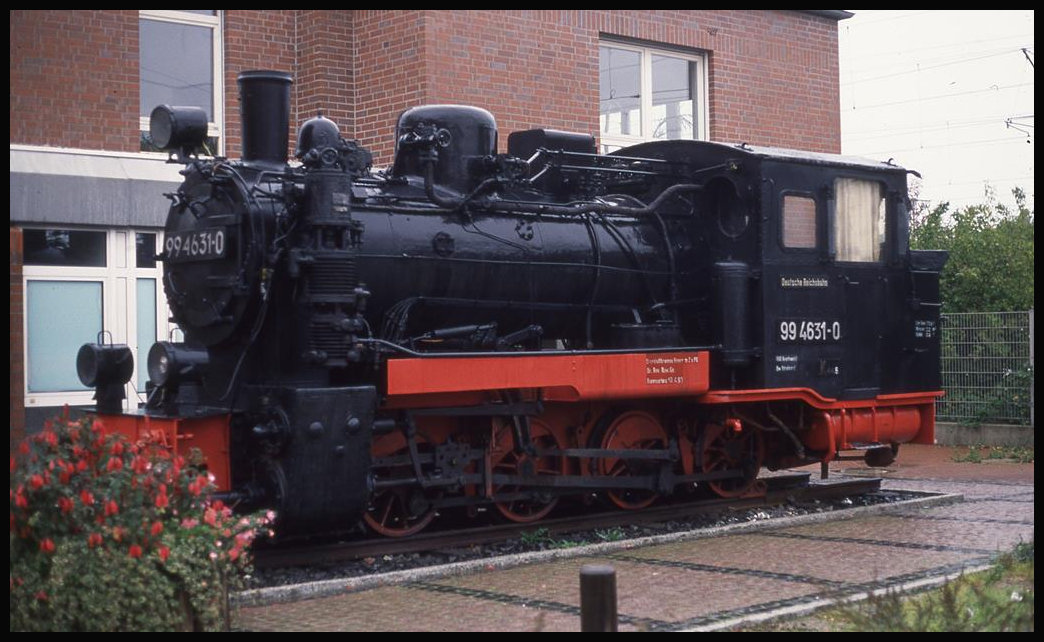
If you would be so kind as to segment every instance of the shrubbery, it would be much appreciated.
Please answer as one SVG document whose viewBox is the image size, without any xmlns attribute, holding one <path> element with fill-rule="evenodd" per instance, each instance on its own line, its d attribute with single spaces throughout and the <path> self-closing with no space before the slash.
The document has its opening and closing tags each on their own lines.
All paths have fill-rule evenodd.
<svg viewBox="0 0 1044 642">
<path fill-rule="evenodd" d="M 273 514 L 234 517 L 230 509 L 208 498 L 213 480 L 199 467 L 154 445 L 130 442 L 120 435 L 106 435 L 100 422 L 63 420 L 49 422 L 43 431 L 22 443 L 17 456 L 11 456 L 10 493 L 10 630 L 14 631 L 220 630 L 228 628 L 228 590 L 237 588 L 249 568 L 249 545 L 257 534 L 266 532 Z"/>
</svg>

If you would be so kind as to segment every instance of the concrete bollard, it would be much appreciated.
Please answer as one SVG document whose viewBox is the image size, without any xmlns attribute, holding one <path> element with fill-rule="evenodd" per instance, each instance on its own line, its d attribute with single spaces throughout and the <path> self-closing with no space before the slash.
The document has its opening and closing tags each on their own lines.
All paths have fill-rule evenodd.
<svg viewBox="0 0 1044 642">
<path fill-rule="evenodd" d="M 581 632 L 617 632 L 618 625 L 617 610 L 616 578 L 614 567 L 606 565 L 583 565 L 580 571 L 580 592 Z"/>
</svg>

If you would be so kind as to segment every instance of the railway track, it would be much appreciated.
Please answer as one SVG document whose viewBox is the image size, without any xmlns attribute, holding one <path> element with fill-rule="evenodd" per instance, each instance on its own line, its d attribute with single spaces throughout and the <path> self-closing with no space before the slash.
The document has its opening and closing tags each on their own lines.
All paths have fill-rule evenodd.
<svg viewBox="0 0 1044 642">
<path fill-rule="evenodd" d="M 590 512 L 581 515 L 557 517 L 527 524 L 514 523 L 427 532 L 404 539 L 374 538 L 331 543 L 294 543 L 261 547 L 255 549 L 255 566 L 259 569 L 322 565 L 369 558 L 465 548 L 519 539 L 539 529 L 542 534 L 551 535 L 581 531 L 592 531 L 630 525 L 676 522 L 732 510 L 748 510 L 779 505 L 788 501 L 804 503 L 862 495 L 880 490 L 881 480 L 875 478 L 846 481 L 827 484 L 809 484 L 809 473 L 765 477 L 768 492 L 758 497 L 673 502 L 633 512 L 619 510 Z"/>
</svg>

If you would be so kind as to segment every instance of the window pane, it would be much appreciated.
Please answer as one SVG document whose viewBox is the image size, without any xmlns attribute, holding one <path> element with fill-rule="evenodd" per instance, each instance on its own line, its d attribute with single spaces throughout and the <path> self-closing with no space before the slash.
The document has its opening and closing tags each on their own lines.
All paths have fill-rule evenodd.
<svg viewBox="0 0 1044 642">
<path fill-rule="evenodd" d="M 156 268 L 156 263 L 155 257 L 156 251 L 156 234 L 152 233 L 137 233 L 135 238 L 136 242 L 136 267 L 141 268 Z"/>
<path fill-rule="evenodd" d="M 678 58 L 658 55 L 652 55 L 652 109 L 653 127 L 652 138 L 657 139 L 693 139 L 695 135 L 694 120 L 694 100 L 693 79 L 695 75 L 695 63 Z"/>
<path fill-rule="evenodd" d="M 205 27 L 152 20 L 140 20 L 140 114 L 145 117 L 149 116 L 153 108 L 161 104 L 199 107 L 205 110 L 210 121 L 214 121 L 213 96 L 213 29 Z"/>
<path fill-rule="evenodd" d="M 640 98 L 640 52 L 601 46 L 600 51 L 600 130 L 604 134 L 641 135 Z"/>
<path fill-rule="evenodd" d="M 156 279 L 138 278 L 137 283 L 137 353 L 135 357 L 138 371 L 137 384 L 137 392 L 144 392 L 147 375 L 146 359 L 149 351 L 156 340 Z"/>
<path fill-rule="evenodd" d="M 27 281 L 27 344 L 28 388 L 30 393 L 86 390 L 77 377 L 75 362 L 79 348 L 85 343 L 95 342 L 102 327 L 102 283 L 96 282 L 45 281 Z"/>
<path fill-rule="evenodd" d="M 783 246 L 789 248 L 816 248 L 816 203 L 812 198 L 792 195 L 785 195 L 783 201 Z"/>
<path fill-rule="evenodd" d="M 884 240 L 885 204 L 880 183 L 864 180 L 843 178 L 835 180 L 836 208 L 835 243 L 838 261 L 873 262 L 881 259 L 881 246 Z"/>
<path fill-rule="evenodd" d="M 24 234 L 24 265 L 72 266 L 81 267 L 106 267 L 106 232 L 61 230 L 57 229 L 25 229 Z"/>
</svg>

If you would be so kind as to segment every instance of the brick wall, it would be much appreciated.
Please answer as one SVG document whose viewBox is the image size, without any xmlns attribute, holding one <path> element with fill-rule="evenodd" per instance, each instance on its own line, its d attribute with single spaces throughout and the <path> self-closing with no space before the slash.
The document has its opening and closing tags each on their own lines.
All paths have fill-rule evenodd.
<svg viewBox="0 0 1044 642">
<path fill-rule="evenodd" d="M 535 10 L 511 10 L 507 11 L 432 11 L 429 20 L 431 25 L 427 37 L 429 85 L 428 100 L 435 103 L 470 104 L 487 109 L 498 119 L 501 152 L 506 149 L 507 136 L 512 131 L 540 127 L 597 134 L 598 128 L 599 59 L 598 28 L 591 18 L 598 12 Z"/>
<path fill-rule="evenodd" d="M 598 41 L 605 36 L 669 45 L 707 53 L 709 64 L 710 138 L 831 152 L 840 151 L 837 21 L 793 11 L 712 10 L 395 10 L 320 11 L 312 10 L 229 10 L 224 17 L 226 155 L 239 155 L 238 72 L 249 69 L 272 69 L 294 73 L 292 130 L 320 109 L 339 124 L 347 137 L 360 139 L 383 164 L 391 161 L 394 122 L 404 109 L 426 103 L 474 104 L 493 112 L 501 129 L 501 150 L 510 131 L 539 126 L 596 133 L 598 126 Z M 11 11 L 11 142 L 128 151 L 138 149 L 138 16 L 136 11 Z"/>
<path fill-rule="evenodd" d="M 224 17 L 225 119 L 225 154 L 232 159 L 241 155 L 239 92 L 237 77 L 240 72 L 248 70 L 271 70 L 295 73 L 296 12 L 289 10 L 227 10 Z M 295 82 L 291 90 L 291 107 L 297 106 L 299 88 Z M 294 142 L 291 134 L 291 149 Z"/>
<path fill-rule="evenodd" d="M 295 84 L 296 88 L 291 129 L 293 136 L 301 123 L 321 112 L 340 126 L 343 135 L 350 138 L 355 128 L 355 70 L 353 65 L 355 45 L 354 12 L 346 11 L 338 12 L 310 10 L 298 12 Z"/>
<path fill-rule="evenodd" d="M 357 139 L 373 152 L 376 164 L 390 164 L 394 143 L 394 127 L 400 113 L 410 107 L 435 102 L 429 90 L 430 79 L 426 42 L 433 18 L 432 12 L 418 11 L 371 11 L 361 10 L 355 12 L 354 22 L 355 64 L 355 112 L 354 131 L 348 129 L 346 136 Z"/>
<path fill-rule="evenodd" d="M 503 142 L 511 131 L 539 126 L 594 133 L 598 130 L 598 41 L 604 36 L 686 48 L 709 54 L 710 136 L 713 140 L 789 147 L 828 152 L 840 152 L 837 21 L 790 11 L 611 10 L 532 10 L 490 11 L 431 11 L 427 19 L 426 52 L 429 102 L 471 103 L 490 110 L 497 117 Z"/>
<path fill-rule="evenodd" d="M 137 151 L 139 147 L 138 104 L 139 99 L 138 12 L 134 10 L 89 11 L 40 10 L 12 10 L 10 14 L 10 143 L 123 151 Z"/>
</svg>

